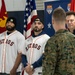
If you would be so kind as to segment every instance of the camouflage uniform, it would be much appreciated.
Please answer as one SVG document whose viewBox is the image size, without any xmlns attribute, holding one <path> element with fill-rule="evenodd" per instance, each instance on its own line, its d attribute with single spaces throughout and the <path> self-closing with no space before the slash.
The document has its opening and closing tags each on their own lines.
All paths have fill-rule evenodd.
<svg viewBox="0 0 75 75">
<path fill-rule="evenodd" d="M 49 39 L 45 47 L 45 51 L 43 61 L 43 65 L 42 63 L 43 67 L 43 75 L 75 75 L 75 35 L 74 35 L 67 30 L 58 30 L 60 31 L 56 32 L 56 34 Z"/>
</svg>

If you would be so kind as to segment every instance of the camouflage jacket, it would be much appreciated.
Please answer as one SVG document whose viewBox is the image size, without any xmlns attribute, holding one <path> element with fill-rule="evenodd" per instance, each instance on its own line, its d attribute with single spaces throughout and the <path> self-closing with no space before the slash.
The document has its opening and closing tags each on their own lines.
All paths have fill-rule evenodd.
<svg viewBox="0 0 75 75">
<path fill-rule="evenodd" d="M 75 35 L 74 35 L 68 31 L 66 30 L 58 30 L 60 31 L 56 32 L 56 34 L 49 39 L 45 47 L 45 51 L 42 65 L 43 67 L 43 75 L 75 75 Z"/>
</svg>

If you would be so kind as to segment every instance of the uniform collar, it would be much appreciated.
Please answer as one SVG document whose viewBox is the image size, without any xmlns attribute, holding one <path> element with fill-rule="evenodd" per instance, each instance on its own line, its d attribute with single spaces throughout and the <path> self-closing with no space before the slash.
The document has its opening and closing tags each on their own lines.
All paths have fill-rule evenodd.
<svg viewBox="0 0 75 75">
<path fill-rule="evenodd" d="M 66 29 L 61 29 L 57 31 L 56 34 L 59 33 L 63 33 L 69 31 Z"/>
</svg>

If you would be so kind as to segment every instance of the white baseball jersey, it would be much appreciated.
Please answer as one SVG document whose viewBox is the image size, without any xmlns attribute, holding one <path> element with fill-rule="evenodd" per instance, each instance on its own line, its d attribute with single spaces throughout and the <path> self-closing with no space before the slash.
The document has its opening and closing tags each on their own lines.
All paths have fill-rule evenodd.
<svg viewBox="0 0 75 75">
<path fill-rule="evenodd" d="M 19 32 L 16 30 L 14 32 L 8 35 L 7 36 L 7 31 L 6 31 L 1 34 L 0 35 L 0 73 L 8 73 L 9 74 L 11 69 L 13 68 L 15 62 L 18 52 L 23 52 L 21 51 L 25 49 L 25 39 L 23 35 Z M 21 70 L 21 65 L 20 65 L 17 70 L 17 72 L 20 72 Z"/>
<path fill-rule="evenodd" d="M 23 51 L 23 55 L 24 53 L 27 57 L 27 59 L 28 63 L 32 64 L 39 59 L 42 55 L 43 54 L 45 45 L 47 41 L 50 37 L 46 34 L 42 34 L 41 36 L 33 37 L 28 38 L 25 43 L 26 43 L 25 46 L 25 51 Z M 35 68 L 35 71 L 33 75 L 38 75 L 38 72 L 42 72 L 42 67 L 37 67 L 39 68 Z M 24 75 L 28 75 L 25 71 L 24 74 Z"/>
</svg>

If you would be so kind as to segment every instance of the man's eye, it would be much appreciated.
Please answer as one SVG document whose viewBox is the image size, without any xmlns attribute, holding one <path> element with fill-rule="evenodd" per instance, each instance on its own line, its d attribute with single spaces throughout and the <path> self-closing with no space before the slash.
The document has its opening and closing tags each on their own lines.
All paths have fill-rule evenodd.
<svg viewBox="0 0 75 75">
<path fill-rule="evenodd" d="M 40 22 L 37 24 L 42 24 Z"/>
<path fill-rule="evenodd" d="M 75 20 L 70 20 L 72 22 Z"/>
</svg>

